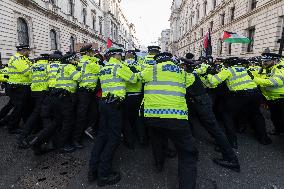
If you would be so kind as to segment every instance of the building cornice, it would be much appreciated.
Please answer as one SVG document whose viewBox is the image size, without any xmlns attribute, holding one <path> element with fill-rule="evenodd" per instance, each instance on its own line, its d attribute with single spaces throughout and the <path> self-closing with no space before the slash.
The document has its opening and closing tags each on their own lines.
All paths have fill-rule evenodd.
<svg viewBox="0 0 284 189">
<path fill-rule="evenodd" d="M 69 20 L 63 16 L 59 14 L 54 10 L 57 10 L 58 12 L 58 8 L 60 11 L 60 8 L 56 7 L 56 9 L 51 10 L 43 7 L 41 6 L 33 0 L 21 0 L 21 2 L 18 1 L 20 0 L 11 0 L 18 4 L 21 3 L 21 4 L 23 3 L 29 8 L 33 7 L 34 9 L 35 10 L 40 11 L 50 18 L 52 19 L 56 18 L 61 20 L 60 21 L 69 26 L 75 29 L 79 30 L 92 37 L 101 41 L 102 42 L 106 42 L 106 39 L 104 39 L 98 36 L 95 32 L 91 32 L 89 29 L 85 28 L 84 28 L 73 21 Z M 72 16 L 65 14 L 63 14 L 67 17 L 68 17 L 73 20 L 78 20 Z"/>
<path fill-rule="evenodd" d="M 247 19 L 252 16 L 271 6 L 281 2 L 283 0 L 272 0 L 274 1 L 267 2 L 267 3 L 263 5 L 236 18 L 228 23 L 224 25 L 214 29 L 211 33 L 212 35 L 217 33 L 221 31 L 223 27 L 224 28 L 225 28 L 237 23 L 242 20 Z M 178 43 L 185 39 L 183 38 L 189 37 L 189 35 L 204 23 L 207 22 L 212 19 L 212 15 L 213 16 L 220 11 L 220 9 L 224 8 L 224 6 L 225 6 L 232 2 L 232 0 L 228 0 L 230 1 L 225 2 L 212 13 L 207 16 L 207 17 L 203 19 L 190 30 L 183 35 L 178 41 Z M 204 37 L 202 36 L 200 37 L 194 41 L 178 49 L 179 50 L 185 47 L 193 44 L 199 41 Z"/>
</svg>

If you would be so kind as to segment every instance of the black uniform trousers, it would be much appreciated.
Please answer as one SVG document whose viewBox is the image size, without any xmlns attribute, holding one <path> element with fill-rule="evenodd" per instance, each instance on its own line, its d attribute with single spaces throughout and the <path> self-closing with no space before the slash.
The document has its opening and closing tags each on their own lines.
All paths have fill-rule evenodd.
<svg viewBox="0 0 284 189">
<path fill-rule="evenodd" d="M 29 114 L 29 112 L 31 104 L 29 104 L 30 102 L 30 86 L 28 85 L 16 85 L 8 84 L 7 89 L 7 93 L 10 98 L 12 105 L 13 103 L 14 109 L 10 115 L 8 126 L 8 130 L 11 131 L 17 129 L 22 118 L 23 118 L 24 122 L 26 121 Z"/>
<path fill-rule="evenodd" d="M 58 108 L 56 103 L 56 99 L 57 97 L 52 95 L 48 95 L 43 99 L 41 108 L 40 109 L 40 116 L 42 120 L 42 125 L 43 125 L 42 129 L 38 132 L 37 132 L 35 136 L 36 136 L 37 140 L 34 146 L 39 147 L 44 143 L 49 141 L 55 134 L 56 128 L 58 128 L 60 125 L 61 124 L 55 121 L 61 119 L 61 114 L 55 111 L 54 109 Z"/>
<path fill-rule="evenodd" d="M 275 132 L 278 133 L 284 133 L 284 98 L 280 99 L 267 101 L 268 106 L 271 114 L 271 119 L 275 128 Z"/>
<path fill-rule="evenodd" d="M 195 146 L 193 138 L 187 120 L 170 119 L 150 118 L 145 118 L 145 123 L 147 127 L 152 130 L 155 136 L 150 137 L 151 141 L 154 141 L 154 147 L 158 149 L 162 149 L 160 145 L 164 145 L 160 142 L 167 138 L 171 139 L 175 146 L 178 152 L 178 165 L 179 185 L 179 189 L 191 189 L 195 188 L 197 175 L 197 162 L 198 152 Z"/>
<path fill-rule="evenodd" d="M 229 160 L 237 160 L 237 157 L 228 140 L 226 136 L 219 125 L 217 121 L 214 113 L 212 107 L 212 103 L 211 99 L 208 94 L 204 94 L 199 96 L 193 97 L 194 99 L 192 106 L 194 109 L 201 124 L 207 131 L 215 140 L 216 143 L 220 148 L 224 159 Z"/>
<path fill-rule="evenodd" d="M 42 143 L 47 141 L 52 135 L 57 134 L 56 138 L 57 138 L 57 147 L 63 147 L 70 144 L 71 140 L 72 131 L 74 124 L 73 103 L 71 93 L 64 91 L 56 94 L 51 94 L 43 101 L 42 112 L 43 129 L 37 134 L 38 140 L 38 144 L 42 144 Z M 56 134 L 55 131 L 59 131 Z"/>
<path fill-rule="evenodd" d="M 8 103 L 1 109 L 0 114 L 0 120 L 4 119 L 13 108 L 14 107 L 10 99 L 9 99 Z"/>
<path fill-rule="evenodd" d="M 97 173 L 99 177 L 105 177 L 109 175 L 112 171 L 112 161 L 116 150 L 119 145 L 120 141 L 121 134 L 122 120 L 122 105 L 115 103 L 107 103 L 103 101 L 99 101 L 100 122 L 100 126 L 98 132 L 91 155 L 91 158 L 89 164 L 89 169 L 95 173 Z"/>
<path fill-rule="evenodd" d="M 23 138 L 27 137 L 33 130 L 39 130 L 41 125 L 41 112 L 42 104 L 46 96 L 46 91 L 42 91 L 40 92 L 32 92 L 31 95 L 33 99 L 34 105 L 34 106 L 33 110 L 24 126 L 24 127 L 20 135 L 22 135 L 19 137 Z"/>
<path fill-rule="evenodd" d="M 98 115 L 98 99 L 95 92 L 84 88 L 79 88 L 77 92 L 77 97 L 76 116 L 76 120 L 75 129 L 73 133 L 73 141 L 80 142 L 81 142 L 84 131 L 88 126 L 92 126 L 97 123 L 96 122 L 99 116 Z"/>
<path fill-rule="evenodd" d="M 224 123 L 226 134 L 230 143 L 232 144 L 237 142 L 237 137 L 234 125 L 234 120 L 237 116 L 241 116 L 245 117 L 253 128 L 255 132 L 257 139 L 263 141 L 267 140 L 267 135 L 266 131 L 265 120 L 263 116 L 260 111 L 260 105 L 262 97 L 260 92 L 257 90 L 250 90 L 246 91 L 231 92 L 223 101 L 224 105 L 224 109 L 222 112 L 222 116 Z"/>
<path fill-rule="evenodd" d="M 136 136 L 138 136 L 140 142 L 144 141 L 145 140 L 146 134 L 146 130 L 143 122 L 143 118 L 139 116 L 139 112 L 143 96 L 142 97 L 142 94 L 138 95 L 127 95 L 125 101 L 123 108 L 123 124 L 122 131 L 124 136 L 124 140 L 129 144 L 134 144 Z"/>
</svg>

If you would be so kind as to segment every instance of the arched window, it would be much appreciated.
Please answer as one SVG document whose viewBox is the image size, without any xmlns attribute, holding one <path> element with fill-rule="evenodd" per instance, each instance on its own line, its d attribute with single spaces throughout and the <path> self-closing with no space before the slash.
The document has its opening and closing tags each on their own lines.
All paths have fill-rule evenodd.
<svg viewBox="0 0 284 189">
<path fill-rule="evenodd" d="M 70 38 L 70 52 L 74 52 L 75 48 L 75 39 L 72 35 Z"/>
<path fill-rule="evenodd" d="M 19 45 L 29 45 L 29 35 L 27 22 L 22 18 L 18 18 L 17 23 L 17 27 L 18 39 Z"/>
<path fill-rule="evenodd" d="M 51 46 L 51 50 L 58 50 L 58 46 L 57 37 L 56 31 L 53 29 L 51 29 L 50 32 Z"/>
<path fill-rule="evenodd" d="M 69 14 L 72 16 L 74 16 L 74 5 L 73 0 L 69 0 L 68 2 L 69 8 Z"/>
<path fill-rule="evenodd" d="M 83 23 L 86 24 L 86 20 L 87 14 L 86 8 L 83 8 L 83 14 L 82 12 L 83 16 Z"/>
</svg>

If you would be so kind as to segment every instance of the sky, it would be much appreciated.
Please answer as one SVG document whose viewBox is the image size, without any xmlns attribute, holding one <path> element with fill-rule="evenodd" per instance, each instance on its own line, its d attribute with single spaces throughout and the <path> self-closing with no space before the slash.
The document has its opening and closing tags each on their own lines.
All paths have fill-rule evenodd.
<svg viewBox="0 0 284 189">
<path fill-rule="evenodd" d="M 136 29 L 137 36 L 141 43 L 141 45 L 148 46 L 154 44 L 151 42 L 157 42 L 162 30 L 170 28 L 169 17 L 170 19 L 170 11 L 172 0 L 122 0 L 122 5 L 123 11 L 129 21 L 135 25 Z"/>
</svg>

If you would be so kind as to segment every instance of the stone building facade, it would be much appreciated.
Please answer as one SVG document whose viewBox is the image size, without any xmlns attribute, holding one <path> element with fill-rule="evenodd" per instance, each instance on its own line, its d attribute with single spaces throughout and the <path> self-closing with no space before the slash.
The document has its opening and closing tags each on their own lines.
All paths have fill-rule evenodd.
<svg viewBox="0 0 284 189">
<path fill-rule="evenodd" d="M 284 0 L 174 0 L 171 9 L 172 10 L 170 19 L 171 25 L 171 37 L 170 48 L 173 53 L 179 56 L 183 56 L 188 52 L 193 52 L 198 58 L 201 54 L 204 35 L 210 30 L 211 32 L 213 52 L 213 56 L 244 56 L 248 57 L 258 55 L 267 48 L 269 48 L 271 52 L 278 52 L 280 45 L 277 41 L 281 38 L 284 26 Z M 224 43 L 221 39 L 224 31 L 235 32 L 248 37 L 253 41 L 249 44 L 234 44 Z"/>
<path fill-rule="evenodd" d="M 159 39 L 159 46 L 161 47 L 161 51 L 164 52 L 170 52 L 169 46 L 170 42 L 170 35 L 171 31 L 170 29 L 166 29 L 161 32 L 161 37 Z"/>
<path fill-rule="evenodd" d="M 31 57 L 39 56 L 42 53 L 49 53 L 55 50 L 59 50 L 63 52 L 73 51 L 76 43 L 96 43 L 98 48 L 102 51 L 106 49 L 107 38 L 111 37 L 109 31 L 113 29 L 109 20 L 109 16 L 108 7 L 113 3 L 119 3 L 121 0 L 0 0 L 0 46 L 1 58 L 4 63 L 7 62 L 8 58 L 14 54 L 16 49 L 15 46 L 22 44 L 29 44 L 33 49 Z M 118 39 L 113 41 L 117 44 L 119 43 Z M 119 31 L 119 20 L 117 20 L 118 25 L 117 26 Z M 120 46 L 126 48 L 125 44 Z"/>
</svg>

